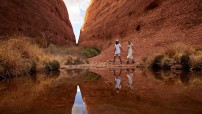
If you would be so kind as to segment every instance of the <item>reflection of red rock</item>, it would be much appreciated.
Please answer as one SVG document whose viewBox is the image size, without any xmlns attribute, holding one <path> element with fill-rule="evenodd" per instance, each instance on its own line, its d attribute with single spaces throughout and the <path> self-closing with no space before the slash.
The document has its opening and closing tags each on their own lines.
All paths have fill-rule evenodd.
<svg viewBox="0 0 202 114">
<path fill-rule="evenodd" d="M 35 108 L 36 113 L 41 112 L 46 112 L 50 113 L 51 112 L 52 114 L 57 113 L 64 113 L 71 114 L 74 101 L 76 93 L 76 85 L 72 86 L 73 85 L 64 84 L 59 86 L 58 86 L 55 88 L 49 88 L 49 90 L 47 90 L 40 96 L 39 96 L 36 98 L 32 108 L 34 109 Z M 41 110 L 43 111 L 39 111 L 39 109 Z"/>
<path fill-rule="evenodd" d="M 45 38 L 52 43 L 58 44 L 61 45 L 71 45 L 75 44 L 75 38 L 72 27 L 71 22 L 70 24 L 68 13 L 64 3 L 63 0 L 50 0 L 52 1 L 46 0 L 1 0 L 0 9 L 0 24 L 1 22 L 0 29 L 0 35 L 8 35 L 18 33 L 22 33 L 29 36 L 34 37 L 38 37 Z"/>
<path fill-rule="evenodd" d="M 201 33 L 202 29 L 201 23 L 202 15 L 201 16 L 202 10 L 201 11 L 202 4 L 202 0 L 153 0 L 123 0 L 93 0 L 87 12 L 85 22 L 81 31 L 80 42 L 79 42 L 82 46 L 97 47 L 102 49 L 103 53 L 97 57 L 90 59 L 94 61 L 96 60 L 103 61 L 107 60 L 112 57 L 114 43 L 117 38 L 120 40 L 125 50 L 127 45 L 126 41 L 131 39 L 135 46 L 135 55 L 139 57 L 135 59 L 138 59 L 142 56 L 147 53 L 151 53 L 160 51 L 164 48 L 161 48 L 167 46 L 176 42 L 181 42 L 186 44 L 197 45 L 201 45 L 202 41 L 202 37 Z M 123 55 L 126 56 L 126 54 Z"/>
<path fill-rule="evenodd" d="M 162 114 L 167 113 L 174 114 L 178 114 L 183 112 L 184 114 L 197 113 L 202 111 L 201 106 L 202 99 L 201 98 L 202 93 L 201 91 L 202 87 L 197 85 L 193 84 L 193 86 L 186 86 L 178 80 L 174 77 L 176 83 L 170 84 L 166 84 L 169 79 L 161 80 L 155 79 L 152 72 L 142 71 L 136 70 L 133 77 L 134 87 L 131 89 L 128 88 L 128 80 L 127 76 L 126 71 L 123 70 L 120 77 L 122 81 L 120 92 L 116 93 L 115 89 L 114 76 L 112 71 L 103 70 L 95 71 L 95 72 L 102 75 L 102 79 L 95 81 L 87 82 L 80 84 L 80 87 L 83 98 L 87 108 L 88 114 Z"/>
</svg>

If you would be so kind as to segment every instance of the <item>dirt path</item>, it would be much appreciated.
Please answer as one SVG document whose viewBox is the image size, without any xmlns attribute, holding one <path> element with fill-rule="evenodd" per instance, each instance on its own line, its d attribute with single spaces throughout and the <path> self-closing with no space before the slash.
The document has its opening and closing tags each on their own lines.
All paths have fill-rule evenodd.
<svg viewBox="0 0 202 114">
<path fill-rule="evenodd" d="M 124 68 L 122 69 L 131 68 L 135 68 L 138 66 L 135 64 L 127 64 L 129 65 L 123 64 L 114 64 L 116 65 L 108 64 L 85 64 L 81 65 L 65 65 L 61 66 L 61 69 L 105 69 L 120 68 Z"/>
</svg>

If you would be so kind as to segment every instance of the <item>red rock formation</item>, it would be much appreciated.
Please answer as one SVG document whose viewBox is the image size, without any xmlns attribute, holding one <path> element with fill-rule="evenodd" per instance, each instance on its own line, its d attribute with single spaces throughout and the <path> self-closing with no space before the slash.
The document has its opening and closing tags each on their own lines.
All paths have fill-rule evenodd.
<svg viewBox="0 0 202 114">
<path fill-rule="evenodd" d="M 102 54 L 97 57 L 90 59 L 93 61 L 105 61 L 113 57 L 113 51 L 115 39 L 119 39 L 125 51 L 126 49 L 128 39 L 131 40 L 135 46 L 135 53 L 136 59 L 139 59 L 146 54 L 156 53 L 161 50 L 165 47 L 178 42 L 188 44 L 195 46 L 202 44 L 202 33 L 201 35 L 202 27 L 202 1 L 200 0 L 92 0 L 86 14 L 85 22 L 81 30 L 80 41 L 79 40 L 80 45 L 88 47 L 96 47 L 102 50 Z M 126 57 L 126 53 L 124 53 L 122 57 Z"/>
<path fill-rule="evenodd" d="M 75 44 L 75 37 L 73 31 L 72 26 L 70 22 L 67 10 L 63 0 L 0 0 L 1 4 L 0 5 L 0 35 L 10 35 L 18 33 L 21 33 L 27 36 L 44 38 L 50 42 L 55 44 L 64 45 L 71 45 Z"/>
</svg>

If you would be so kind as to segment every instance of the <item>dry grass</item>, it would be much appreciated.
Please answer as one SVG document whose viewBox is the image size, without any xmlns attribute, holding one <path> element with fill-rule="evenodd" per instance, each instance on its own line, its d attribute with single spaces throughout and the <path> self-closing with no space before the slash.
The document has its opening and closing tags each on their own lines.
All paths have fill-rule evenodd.
<svg viewBox="0 0 202 114">
<path fill-rule="evenodd" d="M 44 63 L 46 63 L 53 60 L 49 56 L 45 55 L 42 48 L 38 48 L 40 47 L 36 44 L 32 43 L 30 39 L 26 37 L 22 36 L 12 36 L 7 40 L 1 41 L 0 46 L 0 74 L 5 76 L 9 76 L 13 75 L 15 76 L 25 74 L 31 74 L 29 73 L 34 72 L 38 69 L 44 69 L 40 67 L 44 67 Z"/>
<path fill-rule="evenodd" d="M 50 56 L 54 56 L 55 60 L 59 61 L 62 65 L 75 65 L 82 64 L 86 64 L 90 63 L 85 59 L 90 58 L 96 56 L 101 53 L 98 49 L 94 48 L 84 48 L 79 46 L 73 47 L 59 47 L 55 45 L 51 44 L 50 43 L 49 47 L 44 50 L 44 52 Z"/>
<path fill-rule="evenodd" d="M 145 57 L 142 58 L 143 63 L 147 65 L 149 67 L 153 66 L 154 64 L 159 67 L 165 69 L 170 69 L 170 67 L 176 64 L 179 64 L 184 65 L 183 61 L 192 69 L 197 69 L 201 70 L 202 68 L 202 51 L 197 49 L 195 49 L 192 47 L 191 46 L 179 43 L 177 43 L 168 47 L 160 54 L 154 55 L 149 56 Z M 158 59 L 158 56 L 161 55 L 164 57 Z M 185 59 L 187 59 L 188 60 L 184 60 Z M 182 57 L 183 59 L 183 60 L 182 61 Z M 185 57 L 187 58 L 184 58 Z"/>
<path fill-rule="evenodd" d="M 82 58 L 74 56 L 70 56 L 66 57 L 66 59 L 63 63 L 66 65 L 72 65 L 82 64 L 86 64 L 90 63 L 86 60 Z"/>
<path fill-rule="evenodd" d="M 37 71 L 45 70 L 50 71 L 59 69 L 61 64 L 68 65 L 82 64 L 86 64 L 89 62 L 84 58 L 95 56 L 100 53 L 99 51 L 94 48 L 83 48 L 78 46 L 69 48 L 63 47 L 59 47 L 52 44 L 51 44 L 46 48 L 40 48 L 42 44 L 35 41 L 37 39 L 30 38 L 20 35 L 14 35 L 8 38 L 1 38 L 4 39 L 10 39 L 8 40 L 1 40 L 0 45 L 0 76 L 4 77 L 11 76 L 25 75 L 29 74 L 34 73 Z"/>
</svg>

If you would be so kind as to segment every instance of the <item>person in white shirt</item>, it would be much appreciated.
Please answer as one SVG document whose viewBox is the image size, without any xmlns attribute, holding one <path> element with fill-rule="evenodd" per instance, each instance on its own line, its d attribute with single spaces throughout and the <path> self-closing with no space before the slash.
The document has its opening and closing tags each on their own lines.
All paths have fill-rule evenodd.
<svg viewBox="0 0 202 114">
<path fill-rule="evenodd" d="M 129 40 L 128 43 L 128 50 L 127 63 L 125 64 L 129 64 L 129 61 L 132 60 L 132 63 L 135 63 L 133 56 L 133 49 L 132 51 L 133 47 L 133 45 Z"/>
<path fill-rule="evenodd" d="M 122 61 L 120 56 L 121 52 L 122 51 L 123 51 L 121 47 L 121 45 L 118 40 L 117 38 L 115 45 L 114 55 L 114 59 L 113 63 L 114 65 L 117 55 L 119 57 L 120 63 L 121 65 L 122 63 Z"/>
<path fill-rule="evenodd" d="M 114 69 L 115 83 L 115 88 L 117 93 L 119 93 L 119 92 L 121 88 L 121 80 L 120 76 L 121 76 L 122 69 L 120 69 L 120 71 L 118 75 L 115 73 L 115 69 Z"/>
</svg>

